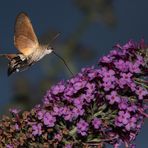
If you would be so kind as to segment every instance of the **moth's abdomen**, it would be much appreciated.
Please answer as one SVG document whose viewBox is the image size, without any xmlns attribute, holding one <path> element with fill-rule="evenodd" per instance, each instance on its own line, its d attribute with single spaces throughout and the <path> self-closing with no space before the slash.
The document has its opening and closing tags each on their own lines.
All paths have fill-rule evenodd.
<svg viewBox="0 0 148 148">
<path fill-rule="evenodd" d="M 22 60 L 20 56 L 18 56 L 14 58 L 9 62 L 8 69 L 8 75 L 9 77 L 12 73 L 16 72 L 19 72 L 24 70 L 28 68 L 31 64 L 29 64 L 27 59 Z"/>
</svg>

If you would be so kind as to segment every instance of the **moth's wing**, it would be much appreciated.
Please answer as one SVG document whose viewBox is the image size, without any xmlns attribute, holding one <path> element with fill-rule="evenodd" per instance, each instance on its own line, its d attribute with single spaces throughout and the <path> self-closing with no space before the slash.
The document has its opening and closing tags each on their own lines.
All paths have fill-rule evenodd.
<svg viewBox="0 0 148 148">
<path fill-rule="evenodd" d="M 14 35 L 14 42 L 15 46 L 20 52 L 26 56 L 30 55 L 39 45 L 38 40 L 35 33 L 30 20 L 27 14 L 23 12 L 19 14 L 16 19 Z"/>
<path fill-rule="evenodd" d="M 9 60 L 10 60 L 16 57 L 18 55 L 16 54 L 0 54 L 0 56 L 7 58 Z"/>
</svg>

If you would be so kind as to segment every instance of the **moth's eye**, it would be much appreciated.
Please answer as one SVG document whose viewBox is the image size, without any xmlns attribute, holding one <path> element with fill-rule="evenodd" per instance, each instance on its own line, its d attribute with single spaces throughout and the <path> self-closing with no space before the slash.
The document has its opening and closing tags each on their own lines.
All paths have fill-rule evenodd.
<svg viewBox="0 0 148 148">
<path fill-rule="evenodd" d="M 47 50 L 54 50 L 52 49 L 54 48 L 51 47 L 47 48 Z"/>
</svg>

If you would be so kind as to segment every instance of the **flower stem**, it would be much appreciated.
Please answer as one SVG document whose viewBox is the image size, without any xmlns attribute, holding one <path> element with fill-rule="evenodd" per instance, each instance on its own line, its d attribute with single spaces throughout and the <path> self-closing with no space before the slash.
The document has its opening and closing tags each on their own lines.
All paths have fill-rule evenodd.
<svg viewBox="0 0 148 148">
<path fill-rule="evenodd" d="M 141 85 L 147 89 L 148 89 L 148 85 L 146 85 L 140 82 L 136 81 L 134 82 L 140 85 Z"/>
</svg>

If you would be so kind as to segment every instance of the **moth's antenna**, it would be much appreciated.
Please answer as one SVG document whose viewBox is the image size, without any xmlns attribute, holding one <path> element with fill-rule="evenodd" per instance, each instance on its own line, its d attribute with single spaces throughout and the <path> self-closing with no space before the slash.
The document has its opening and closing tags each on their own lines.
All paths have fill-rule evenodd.
<svg viewBox="0 0 148 148">
<path fill-rule="evenodd" d="M 59 55 L 54 51 L 51 52 L 58 57 L 58 58 L 62 60 L 64 64 L 72 75 L 73 77 L 74 75 L 66 63 L 66 61 Z"/>
<path fill-rule="evenodd" d="M 60 33 L 58 33 L 50 40 L 50 44 L 49 42 L 48 47 L 50 47 L 51 43 L 57 39 L 59 37 Z"/>
</svg>

